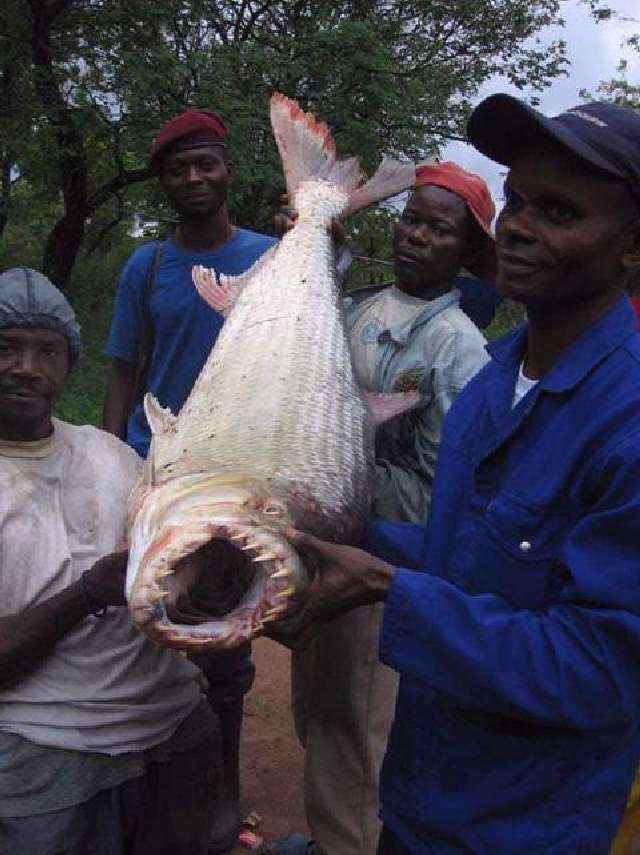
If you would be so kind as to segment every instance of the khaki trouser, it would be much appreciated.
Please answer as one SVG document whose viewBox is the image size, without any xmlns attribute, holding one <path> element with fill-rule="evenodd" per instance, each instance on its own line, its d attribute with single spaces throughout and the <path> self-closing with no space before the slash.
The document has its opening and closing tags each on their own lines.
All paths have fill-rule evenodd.
<svg viewBox="0 0 640 855">
<path fill-rule="evenodd" d="M 638 773 L 631 789 L 622 823 L 611 850 L 611 855 L 640 855 L 640 773 Z"/>
<path fill-rule="evenodd" d="M 378 641 L 382 617 L 383 603 L 359 608 L 325 625 L 306 649 L 293 655 L 292 668 L 292 689 L 295 724 L 299 739 L 305 748 L 304 789 L 306 814 L 312 836 L 321 855 L 375 855 L 380 830 L 378 784 L 380 770 L 394 711 L 398 681 L 398 675 L 378 661 Z"/>
</svg>

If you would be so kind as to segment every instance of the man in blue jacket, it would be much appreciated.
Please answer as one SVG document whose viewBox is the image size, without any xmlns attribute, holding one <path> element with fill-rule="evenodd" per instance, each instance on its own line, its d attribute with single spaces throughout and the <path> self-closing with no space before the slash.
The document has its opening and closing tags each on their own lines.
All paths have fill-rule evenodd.
<svg viewBox="0 0 640 855">
<path fill-rule="evenodd" d="M 624 288 L 629 273 L 640 265 L 640 116 L 610 104 L 584 104 L 550 120 L 508 95 L 487 98 L 470 117 L 469 137 L 477 149 L 510 168 L 505 187 L 506 204 L 497 224 L 500 293 L 525 305 L 529 322 L 489 347 L 491 360 L 457 398 L 446 419 L 427 529 L 380 522 L 372 526 L 370 546 L 377 556 L 291 531 L 291 539 L 300 551 L 321 560 L 321 570 L 299 615 L 299 627 L 369 601 L 386 600 L 380 659 L 401 674 L 399 699 L 382 775 L 383 830 L 378 853 L 505 853 L 606 853 L 618 826 L 640 754 L 640 339 Z"/>
</svg>

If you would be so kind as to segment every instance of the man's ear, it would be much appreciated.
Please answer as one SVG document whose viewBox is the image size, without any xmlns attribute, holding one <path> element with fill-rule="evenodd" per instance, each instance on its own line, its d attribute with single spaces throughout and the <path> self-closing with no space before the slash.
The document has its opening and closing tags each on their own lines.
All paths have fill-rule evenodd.
<svg viewBox="0 0 640 855">
<path fill-rule="evenodd" d="M 640 267 L 640 218 L 631 224 L 628 228 L 627 233 L 626 245 L 621 259 L 624 270 L 631 270 Z"/>
<path fill-rule="evenodd" d="M 224 148 L 223 152 L 223 156 L 228 173 L 229 178 L 231 181 L 234 177 L 234 168 L 232 156 L 228 150 Z"/>
</svg>

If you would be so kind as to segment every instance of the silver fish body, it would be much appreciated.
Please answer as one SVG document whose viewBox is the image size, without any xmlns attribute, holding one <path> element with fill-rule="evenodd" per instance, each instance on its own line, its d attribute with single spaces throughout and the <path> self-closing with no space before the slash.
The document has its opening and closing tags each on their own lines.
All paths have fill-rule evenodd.
<svg viewBox="0 0 640 855">
<path fill-rule="evenodd" d="M 294 228 L 245 276 L 239 296 L 189 396 L 177 418 L 148 399 L 147 412 L 155 434 L 141 480 L 130 500 L 130 558 L 127 579 L 127 594 L 133 618 L 142 630 L 159 643 L 184 648 L 220 648 L 236 645 L 259 633 L 266 622 L 284 615 L 292 597 L 302 591 L 307 582 L 305 568 L 282 533 L 288 525 L 340 542 L 352 542 L 361 532 L 366 519 L 373 466 L 373 422 L 355 380 L 335 273 L 329 226 L 349 205 L 348 192 L 326 178 L 309 178 L 296 187 L 296 206 L 300 214 Z M 241 601 L 227 615 L 187 626 L 171 622 L 166 611 L 194 579 L 186 559 L 211 541 L 225 541 L 250 561 L 251 580 Z"/>
</svg>

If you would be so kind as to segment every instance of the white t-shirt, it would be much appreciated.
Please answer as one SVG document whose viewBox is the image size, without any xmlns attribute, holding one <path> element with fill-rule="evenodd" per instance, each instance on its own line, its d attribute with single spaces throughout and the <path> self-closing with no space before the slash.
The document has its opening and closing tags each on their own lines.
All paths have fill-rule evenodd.
<svg viewBox="0 0 640 855">
<path fill-rule="evenodd" d="M 0 693 L 0 730 L 15 733 L 37 744 L 83 751 L 111 754 L 143 750 L 166 740 L 196 705 L 201 697 L 200 671 L 178 652 L 160 649 L 144 638 L 134 626 L 125 607 L 110 607 L 105 617 L 88 616 L 63 637 L 40 666 L 13 687 Z M 0 441 L 0 616 L 15 614 L 58 593 L 74 581 L 99 558 L 123 546 L 127 497 L 142 463 L 135 452 L 115 437 L 90 426 L 78 427 L 54 419 L 54 435 L 38 442 L 14 443 Z"/>
<path fill-rule="evenodd" d="M 513 410 L 522 399 L 539 381 L 527 377 L 524 373 L 524 362 L 522 362 L 519 367 L 519 372 L 514 391 L 514 396 L 512 406 Z"/>
</svg>

